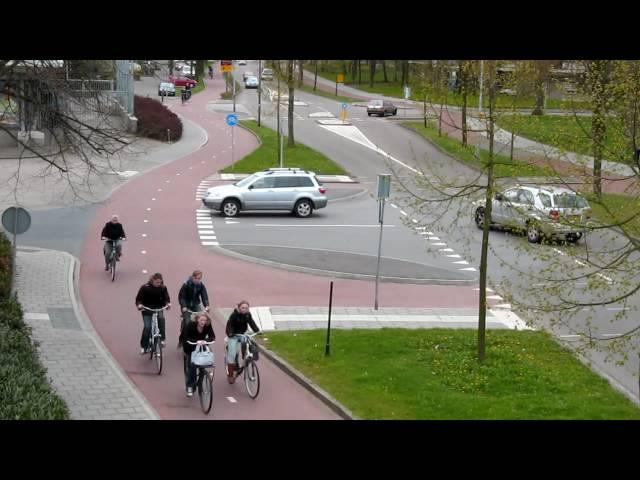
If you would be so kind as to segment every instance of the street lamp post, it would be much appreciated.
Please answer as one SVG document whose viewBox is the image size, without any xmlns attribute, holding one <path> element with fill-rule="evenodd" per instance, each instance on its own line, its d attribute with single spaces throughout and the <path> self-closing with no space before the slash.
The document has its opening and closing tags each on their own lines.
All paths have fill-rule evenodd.
<svg viewBox="0 0 640 480">
<path fill-rule="evenodd" d="M 257 122 L 258 126 L 261 126 L 261 76 L 262 78 L 261 71 L 262 69 L 261 64 L 261 60 L 259 60 L 258 71 L 258 79 L 259 83 L 258 88 L 258 115 Z"/>
<path fill-rule="evenodd" d="M 480 121 L 482 121 L 483 93 L 484 73 L 484 62 L 482 59 L 480 62 L 480 68 L 479 91 L 479 114 L 478 116 Z M 479 159 L 480 149 L 479 140 L 477 140 L 476 143 L 475 153 L 477 158 Z"/>
<path fill-rule="evenodd" d="M 374 309 L 378 311 L 378 295 L 379 277 L 381 257 L 381 250 L 383 230 L 384 212 L 385 203 L 390 193 L 390 188 L 391 174 L 379 174 L 378 177 L 377 192 L 377 196 L 379 203 L 379 220 L 380 226 L 379 239 L 375 283 L 375 288 Z"/>
</svg>

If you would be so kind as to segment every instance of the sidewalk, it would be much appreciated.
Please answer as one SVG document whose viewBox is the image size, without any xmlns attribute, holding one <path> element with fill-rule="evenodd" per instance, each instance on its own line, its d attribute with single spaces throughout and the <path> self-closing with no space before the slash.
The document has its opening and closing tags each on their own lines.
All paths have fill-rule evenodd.
<svg viewBox="0 0 640 480">
<path fill-rule="evenodd" d="M 332 311 L 331 324 L 333 328 L 347 329 L 358 328 L 477 328 L 478 320 L 477 309 L 473 308 L 380 308 L 376 310 L 366 307 L 333 307 Z M 265 331 L 300 330 L 326 328 L 328 320 L 328 307 L 300 307 L 260 306 L 251 308 L 252 314 L 258 326 Z M 487 312 L 487 329 L 507 329 L 526 330 L 530 328 L 505 305 L 503 309 L 495 307 Z M 222 316 L 227 320 L 233 309 L 219 309 Z"/>
<path fill-rule="evenodd" d="M 32 327 L 32 339 L 37 342 L 39 355 L 53 386 L 68 405 L 73 420 L 92 420 L 159 419 L 158 415 L 150 406 L 112 358 L 89 322 L 77 298 L 76 282 L 78 278 L 79 262 L 71 255 L 60 251 L 29 248 L 19 248 L 17 253 L 15 287 L 18 297 L 23 309 L 25 322 Z"/>
</svg>

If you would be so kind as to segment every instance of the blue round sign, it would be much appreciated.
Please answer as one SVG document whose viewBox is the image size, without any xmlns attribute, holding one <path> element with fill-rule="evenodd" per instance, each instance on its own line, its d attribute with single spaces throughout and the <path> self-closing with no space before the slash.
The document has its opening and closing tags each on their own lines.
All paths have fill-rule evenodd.
<svg viewBox="0 0 640 480">
<path fill-rule="evenodd" d="M 342 108 L 345 109 L 347 108 L 347 103 L 342 103 Z"/>
<path fill-rule="evenodd" d="M 237 125 L 238 121 L 238 116 L 232 113 L 227 115 L 226 120 L 227 125 L 232 126 L 233 126 Z"/>
</svg>

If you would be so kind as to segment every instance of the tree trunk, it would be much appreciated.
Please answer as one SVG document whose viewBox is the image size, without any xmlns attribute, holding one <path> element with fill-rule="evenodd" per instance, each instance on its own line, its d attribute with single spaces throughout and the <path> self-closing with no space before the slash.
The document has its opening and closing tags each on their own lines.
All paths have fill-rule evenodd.
<svg viewBox="0 0 640 480">
<path fill-rule="evenodd" d="M 544 65 L 540 62 L 536 62 L 536 67 L 535 90 L 535 106 L 532 115 L 544 115 L 545 93 L 546 69 L 546 65 Z"/>
<path fill-rule="evenodd" d="M 361 60 L 358 60 L 358 84 L 361 84 L 362 82 L 362 71 Z"/>
<path fill-rule="evenodd" d="M 467 79 L 467 64 L 465 60 L 461 61 L 459 70 L 460 74 L 460 82 L 462 97 L 462 113 L 461 111 L 462 119 L 462 143 L 463 147 L 466 147 L 468 143 L 467 132 L 468 131 L 467 124 L 467 102 L 468 98 Z"/>
<path fill-rule="evenodd" d="M 401 85 L 404 86 L 407 84 L 406 66 L 406 65 L 405 61 L 401 61 Z"/>
<path fill-rule="evenodd" d="M 358 64 L 359 61 L 357 60 L 353 60 L 351 71 L 352 82 L 355 83 L 357 78 Z"/>
<path fill-rule="evenodd" d="M 318 61 L 317 59 L 313 62 L 315 62 L 315 68 L 314 83 L 313 90 L 315 91 L 317 87 L 318 69 Z"/>
<path fill-rule="evenodd" d="M 400 68 L 400 62 L 397 60 L 395 60 L 394 63 L 394 82 L 397 82 L 398 80 L 398 76 L 397 76 L 399 68 Z"/>
<path fill-rule="evenodd" d="M 478 362 L 482 363 L 485 359 L 486 345 L 486 315 L 487 305 L 486 301 L 488 262 L 489 229 L 492 210 L 492 205 L 494 186 L 494 121 L 495 93 L 495 80 L 494 76 L 495 68 L 494 62 L 488 62 L 489 98 L 489 155 L 487 167 L 487 186 L 485 196 L 485 213 L 481 249 L 479 280 L 479 310 L 478 335 L 477 348 Z"/>
<path fill-rule="evenodd" d="M 369 78 L 369 85 L 372 89 L 374 86 L 375 79 L 376 65 L 377 61 L 375 60 L 370 60 L 369 64 L 370 66 L 369 71 L 370 69 Z"/>
<path fill-rule="evenodd" d="M 593 109 L 591 133 L 593 148 L 594 165 L 593 170 L 593 191 L 599 201 L 601 199 L 602 189 L 602 162 L 606 132 L 607 102 L 609 98 L 607 86 L 609 80 L 608 76 L 609 60 L 597 60 L 590 63 L 590 86 Z"/>
<path fill-rule="evenodd" d="M 387 83 L 388 83 L 387 70 L 386 65 L 386 61 L 384 60 L 382 60 L 382 66 L 384 82 Z"/>
<path fill-rule="evenodd" d="M 288 146 L 291 147 L 295 146 L 294 137 L 294 71 L 294 60 L 290 60 L 288 63 L 288 87 L 289 92 L 288 107 Z"/>
<path fill-rule="evenodd" d="M 303 66 L 304 68 L 304 62 L 303 60 L 299 60 L 298 67 L 299 67 L 298 88 L 301 88 L 303 85 L 304 81 L 304 77 L 303 72 L 304 74 Z"/>
</svg>

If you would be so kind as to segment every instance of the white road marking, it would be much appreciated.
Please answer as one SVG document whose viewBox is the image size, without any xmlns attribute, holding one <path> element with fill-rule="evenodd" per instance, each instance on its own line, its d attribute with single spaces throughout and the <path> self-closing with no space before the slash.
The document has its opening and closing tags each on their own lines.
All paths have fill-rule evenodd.
<svg viewBox="0 0 640 480">
<path fill-rule="evenodd" d="M 213 235 L 215 232 L 212 230 L 198 230 L 199 235 Z"/>
<path fill-rule="evenodd" d="M 148 219 L 144 219 L 143 221 L 144 223 L 148 223 Z"/>
<path fill-rule="evenodd" d="M 170 180 L 166 180 L 165 183 L 170 183 Z"/>
<path fill-rule="evenodd" d="M 203 213 L 209 213 L 212 211 L 208 209 L 196 209 L 196 212 Z"/>
<path fill-rule="evenodd" d="M 458 270 L 465 271 L 478 271 L 473 267 L 466 267 L 468 268 L 462 268 Z"/>
<path fill-rule="evenodd" d="M 214 235 L 200 235 L 200 239 L 203 240 L 215 240 L 218 238 Z"/>
<path fill-rule="evenodd" d="M 423 226 L 419 226 L 421 227 L 414 227 L 416 231 L 417 230 L 426 230 L 427 227 Z"/>
<path fill-rule="evenodd" d="M 605 309 L 612 311 L 618 311 L 627 310 L 630 308 L 628 307 L 608 307 Z"/>
<path fill-rule="evenodd" d="M 208 246 L 219 245 L 219 242 L 215 241 L 203 241 L 200 243 L 204 246 Z"/>
<path fill-rule="evenodd" d="M 412 219 L 413 224 L 414 223 L 418 223 L 418 220 L 414 219 Z"/>
<path fill-rule="evenodd" d="M 491 293 L 495 292 L 491 289 L 487 287 L 484 289 L 488 292 L 493 292 Z M 472 289 L 475 291 L 479 291 L 481 289 L 477 288 Z"/>
<path fill-rule="evenodd" d="M 226 397 L 229 402 L 233 403 L 237 403 L 237 400 L 233 397 L 229 396 L 227 397 Z"/>
<path fill-rule="evenodd" d="M 445 252 L 453 252 L 454 250 L 450 248 L 440 248 L 442 249 L 438 249 L 438 251 Z"/>
<path fill-rule="evenodd" d="M 581 261 L 577 259 L 574 259 L 574 261 L 578 264 L 582 266 L 587 266 L 587 264 L 586 263 Z"/>
<path fill-rule="evenodd" d="M 148 274 L 148 271 L 145 269 L 143 269 L 142 272 L 142 274 Z"/>
<path fill-rule="evenodd" d="M 141 253 L 141 254 L 145 254 L 148 252 L 146 250 L 142 250 Z"/>
<path fill-rule="evenodd" d="M 624 335 L 622 334 L 601 334 L 602 337 L 618 337 Z"/>
<path fill-rule="evenodd" d="M 612 279 L 608 277 L 603 274 L 599 273 L 597 273 L 597 275 L 605 279 L 607 282 L 612 283 L 613 283 L 613 281 Z"/>
<path fill-rule="evenodd" d="M 405 216 L 409 215 L 408 214 L 402 210 L 400 210 L 400 213 Z"/>
<path fill-rule="evenodd" d="M 361 224 L 345 224 L 341 225 L 335 224 L 309 224 L 305 225 L 285 224 L 255 224 L 256 227 L 288 227 L 295 228 L 318 227 L 351 227 L 374 228 L 378 228 L 381 226 L 378 224 L 373 224 L 369 225 Z M 390 228 L 395 227 L 395 225 L 384 225 L 384 228 Z M 226 223 L 240 223 L 238 222 L 230 221 L 226 221 Z"/>
<path fill-rule="evenodd" d="M 453 258 L 461 258 L 461 255 L 457 254 L 449 254 L 447 255 L 446 256 L 446 257 Z"/>
<path fill-rule="evenodd" d="M 144 233 L 140 235 L 143 237 L 147 237 L 147 235 L 148 234 Z"/>
<path fill-rule="evenodd" d="M 147 211 L 151 211 L 151 208 L 149 207 L 145 210 Z"/>
<path fill-rule="evenodd" d="M 497 295 L 491 295 L 493 296 L 489 296 L 485 297 L 488 299 L 497 300 L 503 300 L 503 298 L 501 296 Z"/>
<path fill-rule="evenodd" d="M 395 208 L 396 209 L 399 207 L 393 203 L 390 203 L 391 207 Z M 423 228 L 427 228 L 425 227 L 420 227 Z"/>
<path fill-rule="evenodd" d="M 431 243 L 432 246 L 446 246 L 446 243 L 442 242 L 439 242 L 435 243 Z"/>
<path fill-rule="evenodd" d="M 176 173 L 176 176 L 180 176 L 181 174 L 180 173 Z"/>
<path fill-rule="evenodd" d="M 561 335 L 558 337 L 563 338 L 578 338 L 581 336 L 579 335 L 575 335 L 570 334 L 566 335 Z"/>
<path fill-rule="evenodd" d="M 156 198 L 154 197 L 153 196 L 152 201 L 156 201 Z"/>
<path fill-rule="evenodd" d="M 157 191 L 161 192 L 162 190 L 162 188 L 158 188 Z"/>
<path fill-rule="evenodd" d="M 431 240 L 438 241 L 441 239 L 438 237 L 434 236 L 430 236 L 426 239 Z M 428 233 L 427 231 L 426 233 Z"/>
<path fill-rule="evenodd" d="M 470 264 L 465 260 L 460 260 L 462 261 L 458 261 L 452 262 L 455 264 L 459 264 L 466 265 Z"/>
</svg>

